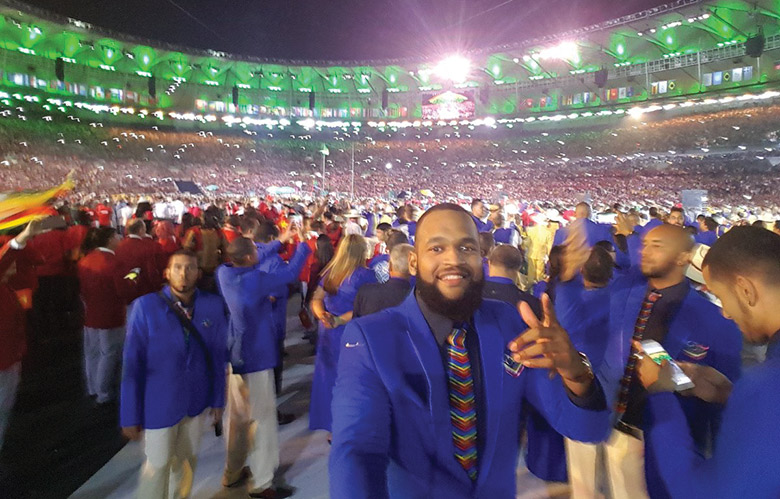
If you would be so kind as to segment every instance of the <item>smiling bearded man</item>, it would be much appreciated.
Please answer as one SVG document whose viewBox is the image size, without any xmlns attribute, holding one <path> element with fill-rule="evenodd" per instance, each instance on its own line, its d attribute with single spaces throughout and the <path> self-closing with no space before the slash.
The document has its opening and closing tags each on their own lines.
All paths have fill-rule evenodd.
<svg viewBox="0 0 780 499">
<path fill-rule="evenodd" d="M 470 214 L 458 205 L 442 204 L 429 209 L 418 221 L 414 251 L 409 256 L 409 271 L 416 276 L 416 288 L 401 305 L 351 321 L 343 334 L 333 401 L 333 446 L 330 456 L 330 496 L 342 498 L 515 498 L 519 434 L 522 425 L 521 404 L 531 403 L 561 433 L 577 440 L 596 441 L 608 432 L 609 421 L 604 394 L 587 361 L 573 347 L 566 332 L 558 325 L 549 299 L 544 299 L 544 321 L 540 321 L 526 304 L 519 312 L 503 302 L 481 299 L 483 277 L 477 227 Z M 561 377 L 550 378 L 549 371 L 557 372 Z"/>
</svg>

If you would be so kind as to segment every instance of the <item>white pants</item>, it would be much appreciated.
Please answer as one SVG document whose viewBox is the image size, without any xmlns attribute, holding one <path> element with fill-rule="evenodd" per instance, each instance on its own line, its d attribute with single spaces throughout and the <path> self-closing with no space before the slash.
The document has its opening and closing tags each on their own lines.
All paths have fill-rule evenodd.
<svg viewBox="0 0 780 499">
<path fill-rule="evenodd" d="M 594 444 L 577 441 L 565 438 L 567 465 L 571 497 L 579 499 L 596 499 L 604 497 L 601 486 L 604 474 L 603 449 L 603 444 Z"/>
<path fill-rule="evenodd" d="M 11 414 L 15 400 L 20 377 L 21 366 L 21 362 L 17 362 L 7 369 L 0 371 L 0 450 L 3 448 L 4 436 Z"/>
<path fill-rule="evenodd" d="M 261 371 L 241 375 L 229 374 L 228 405 L 227 457 L 225 472 L 225 481 L 229 483 L 235 481 L 239 476 L 242 468 L 246 463 L 252 471 L 257 488 L 262 489 L 270 487 L 274 477 L 274 473 L 279 464 L 279 450 L 276 399 L 273 368 Z"/>
<path fill-rule="evenodd" d="M 142 468 L 137 492 L 139 499 L 155 499 L 184 498 L 190 495 L 197 462 L 197 456 L 202 435 L 210 421 L 208 409 L 205 412 L 192 418 L 186 417 L 172 427 L 144 431 L 144 448 L 146 459 Z"/>
<path fill-rule="evenodd" d="M 634 437 L 614 429 L 604 446 L 611 497 L 615 499 L 641 499 L 649 497 L 646 485 L 644 462 L 644 442 Z"/>
<path fill-rule="evenodd" d="M 99 329 L 84 327 L 83 335 L 84 339 L 85 374 L 88 394 L 97 396 L 97 402 L 104 403 L 116 398 L 121 368 L 122 349 L 125 335 L 124 327 L 109 329 Z"/>
</svg>

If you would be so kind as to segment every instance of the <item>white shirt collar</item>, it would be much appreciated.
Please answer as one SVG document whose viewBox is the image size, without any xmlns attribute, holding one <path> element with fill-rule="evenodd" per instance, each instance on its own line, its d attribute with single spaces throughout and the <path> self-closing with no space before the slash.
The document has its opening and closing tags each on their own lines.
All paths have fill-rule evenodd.
<svg viewBox="0 0 780 499">
<path fill-rule="evenodd" d="M 130 238 L 137 239 L 142 239 L 141 236 L 134 234 L 130 234 L 126 237 Z"/>
<path fill-rule="evenodd" d="M 100 251 L 108 253 L 115 255 L 115 252 L 112 250 L 107 248 L 101 247 L 96 248 Z"/>
</svg>

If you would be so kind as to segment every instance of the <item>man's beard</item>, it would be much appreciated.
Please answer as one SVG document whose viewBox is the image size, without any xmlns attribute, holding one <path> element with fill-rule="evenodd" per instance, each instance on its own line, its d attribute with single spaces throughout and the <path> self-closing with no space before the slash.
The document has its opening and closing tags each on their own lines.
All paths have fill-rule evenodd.
<svg viewBox="0 0 780 499">
<path fill-rule="evenodd" d="M 661 267 L 657 266 L 646 269 L 643 265 L 641 268 L 641 271 L 644 276 L 649 279 L 654 279 L 663 278 L 670 274 L 674 266 L 674 263 Z"/>
<path fill-rule="evenodd" d="M 425 280 L 420 276 L 417 276 L 415 285 L 420 297 L 429 308 L 434 312 L 454 321 L 465 321 L 471 318 L 473 314 L 479 307 L 482 301 L 482 293 L 485 281 L 481 278 L 471 281 L 461 298 L 454 300 L 446 298 L 437 287 L 435 282 L 429 282 Z"/>
</svg>

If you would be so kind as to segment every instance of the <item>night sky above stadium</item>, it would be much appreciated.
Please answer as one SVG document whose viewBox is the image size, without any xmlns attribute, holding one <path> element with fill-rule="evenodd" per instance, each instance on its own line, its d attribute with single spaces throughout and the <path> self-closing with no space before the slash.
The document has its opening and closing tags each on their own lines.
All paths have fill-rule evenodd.
<svg viewBox="0 0 780 499">
<path fill-rule="evenodd" d="M 308 0 L 96 0 L 26 0 L 29 4 L 119 32 L 181 45 L 260 57 L 306 60 L 334 60 L 439 57 L 457 50 L 480 48 L 546 35 L 607 20 L 663 4 L 663 0 Z"/>
</svg>

